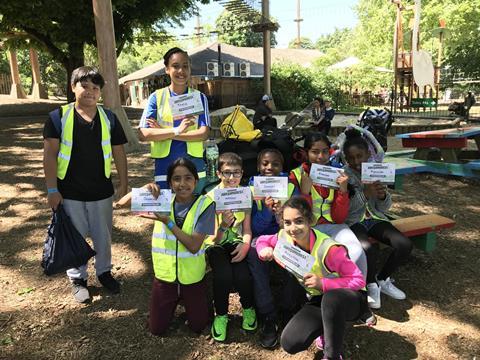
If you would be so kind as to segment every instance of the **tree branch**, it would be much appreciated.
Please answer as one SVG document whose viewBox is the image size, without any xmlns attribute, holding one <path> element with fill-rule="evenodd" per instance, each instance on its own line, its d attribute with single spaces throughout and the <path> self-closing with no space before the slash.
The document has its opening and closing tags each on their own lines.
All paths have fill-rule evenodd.
<svg viewBox="0 0 480 360">
<path fill-rule="evenodd" d="M 47 36 L 37 31 L 36 29 L 25 26 L 19 27 L 26 32 L 32 37 L 41 43 L 43 43 L 54 59 L 55 59 L 64 65 L 68 62 L 68 56 L 54 44 L 52 40 Z"/>
</svg>

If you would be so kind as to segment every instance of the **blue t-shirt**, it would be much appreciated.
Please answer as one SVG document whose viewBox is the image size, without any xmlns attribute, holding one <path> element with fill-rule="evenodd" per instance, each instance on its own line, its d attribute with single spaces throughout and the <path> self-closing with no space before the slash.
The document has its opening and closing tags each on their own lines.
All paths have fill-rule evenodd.
<svg viewBox="0 0 480 360">
<path fill-rule="evenodd" d="M 172 140 L 171 145 L 170 152 L 167 157 L 160 159 L 155 159 L 155 181 L 159 184 L 161 188 L 165 188 L 169 186 L 166 182 L 166 175 L 168 166 L 179 157 L 186 157 L 193 161 L 197 168 L 197 171 L 204 171 L 205 167 L 203 158 L 193 158 L 187 154 L 186 141 Z M 157 119 L 157 100 L 156 91 L 150 95 L 146 108 L 144 110 L 140 121 L 139 128 L 147 128 L 149 127 L 146 120 L 149 118 Z M 206 126 L 210 128 L 210 121 L 208 105 L 208 101 L 205 95 L 201 92 L 201 98 L 204 110 L 204 113 L 198 115 L 198 127 Z M 174 127 L 178 127 L 181 123 L 182 119 L 174 120 Z M 183 94 L 177 94 L 170 90 L 170 96 L 177 96 Z M 188 93 L 188 89 L 186 89 L 185 94 Z"/>
<path fill-rule="evenodd" d="M 252 233 L 252 237 L 255 238 L 262 235 L 271 235 L 275 234 L 280 230 L 279 225 L 277 221 L 276 215 L 265 205 L 264 200 L 262 200 L 262 210 L 258 210 L 257 201 L 253 201 L 252 206 L 251 223 Z M 277 176 L 284 176 L 288 177 L 288 173 L 282 172 Z M 250 178 L 249 185 L 253 187 L 253 177 Z M 296 188 L 291 196 L 296 195 L 297 191 Z"/>
</svg>

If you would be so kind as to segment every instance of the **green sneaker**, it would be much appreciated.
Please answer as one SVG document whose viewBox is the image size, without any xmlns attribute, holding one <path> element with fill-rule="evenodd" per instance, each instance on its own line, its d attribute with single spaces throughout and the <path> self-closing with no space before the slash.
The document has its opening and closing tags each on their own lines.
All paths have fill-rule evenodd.
<svg viewBox="0 0 480 360">
<path fill-rule="evenodd" d="M 217 315 L 214 319 L 211 330 L 211 334 L 214 339 L 215 340 L 221 342 L 225 341 L 227 333 L 228 317 L 228 315 Z"/>
<path fill-rule="evenodd" d="M 257 322 L 256 313 L 254 308 L 243 309 L 243 316 L 242 327 L 244 330 L 251 331 L 256 330 L 257 326 Z"/>
</svg>

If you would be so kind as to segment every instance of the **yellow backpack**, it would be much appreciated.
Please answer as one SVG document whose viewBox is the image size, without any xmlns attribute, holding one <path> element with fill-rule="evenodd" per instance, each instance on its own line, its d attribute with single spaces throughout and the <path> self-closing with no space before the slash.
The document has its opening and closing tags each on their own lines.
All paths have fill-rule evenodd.
<svg viewBox="0 0 480 360">
<path fill-rule="evenodd" d="M 226 117 L 220 127 L 221 135 L 226 139 L 232 139 L 249 142 L 261 136 L 261 130 L 255 130 L 252 122 L 240 111 L 240 107 L 237 105 L 232 113 Z"/>
</svg>

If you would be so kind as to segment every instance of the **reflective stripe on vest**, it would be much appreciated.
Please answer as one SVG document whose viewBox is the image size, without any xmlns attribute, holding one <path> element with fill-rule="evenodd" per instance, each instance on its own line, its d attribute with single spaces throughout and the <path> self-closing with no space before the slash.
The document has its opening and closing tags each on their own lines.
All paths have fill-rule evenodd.
<svg viewBox="0 0 480 360">
<path fill-rule="evenodd" d="M 169 88 L 165 87 L 156 91 L 157 107 L 157 122 L 161 128 L 171 128 L 174 126 L 174 122 L 169 102 L 170 94 Z M 156 158 L 166 158 L 170 153 L 172 139 L 151 142 L 151 157 Z M 203 141 L 186 141 L 187 153 L 192 156 L 198 158 L 203 158 Z M 198 129 L 198 116 L 196 116 L 195 124 L 189 127 L 186 131 Z M 188 93 L 198 90 L 188 88 Z"/>
<path fill-rule="evenodd" d="M 384 217 L 378 216 L 375 211 L 372 211 L 368 204 L 368 200 L 367 198 L 366 208 L 365 212 L 360 220 L 360 222 L 361 222 L 367 218 L 367 213 L 369 214 L 369 218 L 375 219 L 378 220 L 386 221 L 390 222 L 390 218 L 389 220 L 386 216 Z"/>
<path fill-rule="evenodd" d="M 152 258 L 155 277 L 166 282 L 178 282 L 186 285 L 196 283 L 202 280 L 205 274 L 206 265 L 205 256 L 205 246 L 203 242 L 197 253 L 191 253 L 175 236 L 168 228 L 165 224 L 156 220 L 152 237 Z M 213 202 L 207 196 L 199 196 L 195 201 L 189 210 L 186 216 L 182 227 L 182 231 L 189 235 L 193 234 L 195 226 L 200 216 L 208 207 Z M 170 217 L 174 222 L 175 217 L 174 212 L 174 202 L 172 202 Z"/>
<path fill-rule="evenodd" d="M 334 224 L 334 222 L 331 216 L 331 205 L 334 201 L 335 189 L 329 189 L 329 194 L 327 198 L 323 198 L 320 193 L 316 190 L 313 184 L 311 190 L 312 204 L 312 210 L 314 217 L 314 223 L 317 224 L 320 218 L 323 218 L 329 222 Z M 292 171 L 300 187 L 301 181 L 301 167 L 293 169 Z"/>
<path fill-rule="evenodd" d="M 327 235 L 315 229 L 312 229 L 314 233 L 315 237 L 314 245 L 310 252 L 310 253 L 315 259 L 311 272 L 321 278 L 337 278 L 339 277 L 338 273 L 333 272 L 329 271 L 325 264 L 325 260 L 329 250 L 333 246 L 343 246 L 333 240 Z M 278 241 L 285 241 L 291 244 L 296 244 L 293 240 L 284 230 L 280 230 L 278 234 Z M 316 289 L 305 287 L 305 290 L 312 296 L 320 295 L 322 292 Z"/>
<path fill-rule="evenodd" d="M 71 156 L 73 145 L 74 110 L 74 102 L 66 105 L 62 106 L 61 131 L 61 136 L 59 150 L 57 157 L 57 177 L 60 179 L 64 179 L 67 172 Z M 101 127 L 101 144 L 104 161 L 104 172 L 106 178 L 110 178 L 111 172 L 111 167 L 112 151 L 110 134 L 111 124 L 104 110 L 101 106 L 97 106 Z"/>
</svg>

